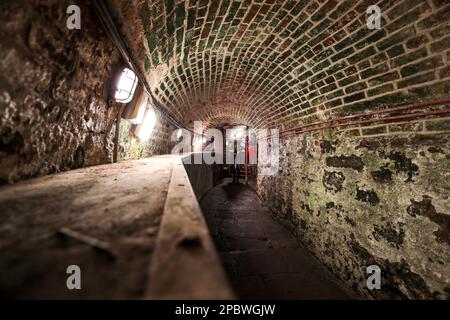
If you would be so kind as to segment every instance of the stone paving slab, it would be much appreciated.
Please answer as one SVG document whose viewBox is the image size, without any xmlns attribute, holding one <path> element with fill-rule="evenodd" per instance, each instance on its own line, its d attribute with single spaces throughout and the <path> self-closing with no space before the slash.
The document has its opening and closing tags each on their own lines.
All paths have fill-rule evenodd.
<svg viewBox="0 0 450 320">
<path fill-rule="evenodd" d="M 201 200 L 201 204 L 207 223 L 229 279 L 239 298 L 248 299 L 346 299 L 350 297 L 347 292 L 339 283 L 297 240 L 285 227 L 271 217 L 270 211 L 261 204 L 257 196 L 248 186 L 241 184 L 237 185 L 226 179 L 223 183 L 210 190 Z"/>
</svg>

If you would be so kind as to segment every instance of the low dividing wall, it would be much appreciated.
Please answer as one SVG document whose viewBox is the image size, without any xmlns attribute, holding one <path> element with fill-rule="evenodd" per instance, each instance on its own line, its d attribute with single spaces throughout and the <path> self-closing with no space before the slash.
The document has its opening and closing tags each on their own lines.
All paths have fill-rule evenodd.
<svg viewBox="0 0 450 320">
<path fill-rule="evenodd" d="M 201 164 L 194 164 L 194 157 L 202 155 L 198 153 L 192 153 L 182 158 L 183 163 L 188 176 L 197 199 L 201 199 L 204 194 L 223 179 L 223 169 L 221 165 L 215 164 L 207 164 L 203 162 L 203 160 Z"/>
</svg>

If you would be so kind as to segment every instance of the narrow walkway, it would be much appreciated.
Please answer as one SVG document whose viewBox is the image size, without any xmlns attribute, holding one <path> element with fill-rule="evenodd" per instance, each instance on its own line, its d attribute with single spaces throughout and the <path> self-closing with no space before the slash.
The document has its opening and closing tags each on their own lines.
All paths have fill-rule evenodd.
<svg viewBox="0 0 450 320">
<path fill-rule="evenodd" d="M 290 232 L 278 222 L 272 218 L 267 208 L 262 205 L 254 192 L 244 184 L 234 185 L 229 178 L 205 194 L 200 203 L 213 239 L 232 285 L 238 297 L 242 299 L 346 299 L 350 298 L 339 286 L 336 281 L 329 273 L 306 249 L 301 246 Z"/>
</svg>

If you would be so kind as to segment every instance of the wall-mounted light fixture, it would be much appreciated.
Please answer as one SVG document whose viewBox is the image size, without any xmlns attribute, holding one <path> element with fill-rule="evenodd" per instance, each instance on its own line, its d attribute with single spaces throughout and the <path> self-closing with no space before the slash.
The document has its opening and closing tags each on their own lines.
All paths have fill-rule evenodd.
<svg viewBox="0 0 450 320">
<path fill-rule="evenodd" d="M 176 130 L 176 135 L 177 141 L 178 139 L 179 141 L 182 136 L 182 132 L 183 134 L 182 129 L 181 130 L 180 128 Z"/>
<path fill-rule="evenodd" d="M 137 125 L 135 133 L 139 138 L 142 141 L 146 141 L 150 139 L 151 135 L 156 124 L 156 116 L 155 111 L 151 108 L 147 108 L 145 111 L 144 117 L 142 122 L 141 123 Z"/>
<path fill-rule="evenodd" d="M 139 124 L 143 121 L 144 117 L 145 111 L 149 102 L 148 101 L 148 97 L 143 87 L 139 83 L 135 91 L 133 99 L 127 104 L 122 114 L 122 118 L 127 120 L 133 124 Z"/>
<path fill-rule="evenodd" d="M 115 93 L 114 99 L 115 97 L 116 102 L 123 103 L 127 103 L 131 101 L 133 97 L 138 81 L 137 77 L 133 71 L 128 68 L 124 68 L 120 76 Z"/>
</svg>

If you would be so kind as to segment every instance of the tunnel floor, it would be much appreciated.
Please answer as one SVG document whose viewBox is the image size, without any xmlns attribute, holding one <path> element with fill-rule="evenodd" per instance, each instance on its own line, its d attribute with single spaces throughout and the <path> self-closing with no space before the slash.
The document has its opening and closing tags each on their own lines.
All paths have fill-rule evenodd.
<svg viewBox="0 0 450 320">
<path fill-rule="evenodd" d="M 230 179 L 225 179 L 223 183 L 219 184 L 204 195 L 200 204 L 215 244 L 229 279 L 238 297 L 242 299 L 346 299 L 353 298 L 327 270 L 324 266 L 311 255 L 282 224 L 273 219 L 268 209 L 262 205 L 254 191 L 248 186 L 242 183 L 234 185 Z"/>
</svg>

